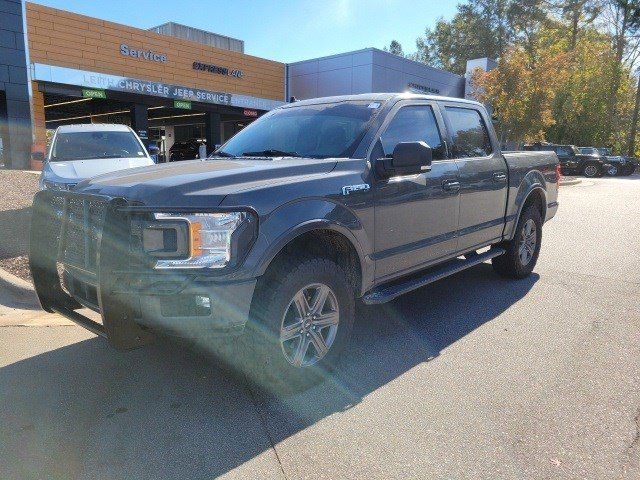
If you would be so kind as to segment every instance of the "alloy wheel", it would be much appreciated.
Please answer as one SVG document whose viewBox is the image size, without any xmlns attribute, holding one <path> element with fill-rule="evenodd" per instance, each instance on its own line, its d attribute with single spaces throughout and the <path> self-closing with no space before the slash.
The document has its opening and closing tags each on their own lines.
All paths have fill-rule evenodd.
<svg viewBox="0 0 640 480">
<path fill-rule="evenodd" d="M 584 170 L 584 172 L 585 176 L 590 177 L 595 177 L 598 173 L 598 168 L 594 165 L 587 165 Z"/>
<path fill-rule="evenodd" d="M 523 226 L 521 232 L 520 240 L 518 248 L 518 253 L 521 264 L 524 266 L 528 265 L 531 261 L 534 255 L 537 241 L 537 233 L 535 221 L 532 219 L 528 219 Z"/>
<path fill-rule="evenodd" d="M 282 351 L 287 361 L 295 367 L 305 367 L 313 365 L 327 355 L 335 341 L 340 319 L 338 302 L 335 293 L 325 284 L 317 283 L 305 286 L 296 293 L 288 304 L 282 319 L 280 331 L 280 340 Z"/>
</svg>

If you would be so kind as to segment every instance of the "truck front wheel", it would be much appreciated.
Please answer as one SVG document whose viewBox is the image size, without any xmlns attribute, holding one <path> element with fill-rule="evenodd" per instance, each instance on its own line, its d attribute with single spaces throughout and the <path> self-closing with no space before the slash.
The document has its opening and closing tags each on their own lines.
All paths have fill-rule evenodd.
<svg viewBox="0 0 640 480">
<path fill-rule="evenodd" d="M 252 306 L 251 319 L 247 328 L 247 339 L 252 359 L 250 377 L 251 381 L 259 386 L 275 393 L 291 393 L 303 390 L 320 381 L 329 374 L 349 340 L 354 320 L 354 292 L 343 269 L 332 260 L 313 257 L 303 257 L 296 259 L 282 258 L 259 282 Z"/>
<path fill-rule="evenodd" d="M 531 205 L 522 213 L 517 225 L 514 237 L 511 241 L 503 242 L 500 246 L 506 249 L 506 253 L 500 256 L 493 258 L 492 263 L 494 270 L 500 275 L 507 278 L 518 279 L 524 278 L 530 275 L 534 268 L 538 258 L 541 245 L 542 233 L 542 221 L 540 213 L 538 209 L 535 205 Z"/>
</svg>

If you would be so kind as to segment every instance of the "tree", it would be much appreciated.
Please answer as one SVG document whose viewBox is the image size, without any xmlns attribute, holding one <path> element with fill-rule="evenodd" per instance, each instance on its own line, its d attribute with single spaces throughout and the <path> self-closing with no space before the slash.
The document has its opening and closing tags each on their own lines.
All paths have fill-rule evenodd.
<svg viewBox="0 0 640 480">
<path fill-rule="evenodd" d="M 546 139 L 546 130 L 554 124 L 553 111 L 554 92 L 564 79 L 562 66 L 566 60 L 564 52 L 546 51 L 535 59 L 522 47 L 515 46 L 505 52 L 499 60 L 497 68 L 487 72 L 477 69 L 472 76 L 472 83 L 475 94 L 480 101 L 490 104 L 499 120 L 498 128 L 502 142 L 509 140 L 518 142 L 542 140 Z"/>
<path fill-rule="evenodd" d="M 558 11 L 562 19 L 568 22 L 570 30 L 570 41 L 568 46 L 569 50 L 573 50 L 576 46 L 578 35 L 581 29 L 590 26 L 599 16 L 603 7 L 602 0 L 560 0 L 550 2 L 549 7 L 553 10 Z"/>
<path fill-rule="evenodd" d="M 450 22 L 440 18 L 433 29 L 427 28 L 424 35 L 416 40 L 417 52 L 412 56 L 416 60 L 460 74 L 465 74 L 467 60 L 475 58 L 498 58 L 520 38 L 531 40 L 530 36 L 545 18 L 541 0 L 469 0 L 458 5 L 456 14 Z"/>
<path fill-rule="evenodd" d="M 392 40 L 389 47 L 384 47 L 383 50 L 395 55 L 402 57 L 405 57 L 402 47 L 400 43 L 394 39 L 395 40 Z"/>
<path fill-rule="evenodd" d="M 631 120 L 630 125 L 627 143 L 626 150 L 628 156 L 635 156 L 636 138 L 637 129 L 640 106 L 640 78 L 638 78 L 637 83 L 634 107 Z"/>
<path fill-rule="evenodd" d="M 602 13 L 601 18 L 607 30 L 611 36 L 615 54 L 610 67 L 612 75 L 608 94 L 607 117 L 613 119 L 617 118 L 617 102 L 625 68 L 629 68 L 637 62 L 640 45 L 637 34 L 640 29 L 640 0 L 606 0 Z M 630 130 L 628 145 L 634 144 L 635 130 Z M 613 123 L 609 133 L 613 135 Z"/>
<path fill-rule="evenodd" d="M 539 140 L 582 145 L 613 146 L 618 150 L 623 147 L 624 138 L 619 135 L 620 129 L 615 129 L 615 134 L 611 134 L 611 119 L 606 116 L 610 84 L 602 80 L 611 77 L 607 70 L 615 56 L 610 37 L 592 28 L 582 30 L 573 49 L 567 50 L 572 36 L 562 23 L 552 22 L 537 32 L 535 43 L 529 48 L 515 47 L 503 55 L 496 69 L 488 73 L 475 72 L 472 83 L 479 93 L 480 99 L 494 106 L 503 140 L 528 141 Z M 619 91 L 619 119 L 628 125 L 633 99 L 633 89 L 628 70 L 624 70 Z"/>
</svg>

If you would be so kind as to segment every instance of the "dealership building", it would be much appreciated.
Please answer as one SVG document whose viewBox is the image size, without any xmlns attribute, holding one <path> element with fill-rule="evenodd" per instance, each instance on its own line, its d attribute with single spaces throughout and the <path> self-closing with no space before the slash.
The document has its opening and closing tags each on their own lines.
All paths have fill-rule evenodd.
<svg viewBox="0 0 640 480">
<path fill-rule="evenodd" d="M 408 91 L 465 97 L 465 77 L 440 70 L 372 48 L 288 64 L 244 54 L 244 41 L 173 23 L 168 23 L 145 30 L 18 0 L 0 0 L 0 149 L 5 166 L 15 168 L 38 168 L 37 162 L 31 162 L 32 152 L 44 152 L 52 131 L 58 126 L 79 123 L 121 123 L 131 126 L 147 144 L 154 143 L 159 147 L 161 159 L 166 159 L 172 144 L 195 139 L 212 147 L 223 142 L 265 112 L 290 100 L 353 93 Z M 482 60 L 473 64 L 483 66 Z"/>
</svg>

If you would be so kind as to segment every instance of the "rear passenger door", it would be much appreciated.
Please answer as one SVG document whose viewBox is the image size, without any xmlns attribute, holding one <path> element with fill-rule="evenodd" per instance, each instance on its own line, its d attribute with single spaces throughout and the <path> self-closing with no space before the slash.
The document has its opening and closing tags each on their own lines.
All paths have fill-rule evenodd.
<svg viewBox="0 0 640 480">
<path fill-rule="evenodd" d="M 456 233 L 458 222 L 459 199 L 457 181 L 457 168 L 454 160 L 449 160 L 445 141 L 446 135 L 440 111 L 433 102 L 400 102 L 392 110 L 385 121 L 370 157 L 372 164 L 378 158 L 390 155 L 398 143 L 405 142 L 425 141 L 433 150 L 433 159 L 430 171 L 378 180 L 374 183 L 375 203 L 375 245 L 376 277 L 379 282 L 418 268 L 455 251 L 457 244 Z"/>
<path fill-rule="evenodd" d="M 458 251 L 467 251 L 500 240 L 503 232 L 508 182 L 508 171 L 506 162 L 488 128 L 489 119 L 484 116 L 483 111 L 472 104 L 444 103 L 445 120 L 450 134 L 451 154 L 457 164 L 460 184 L 460 210 L 458 234 Z"/>
</svg>

